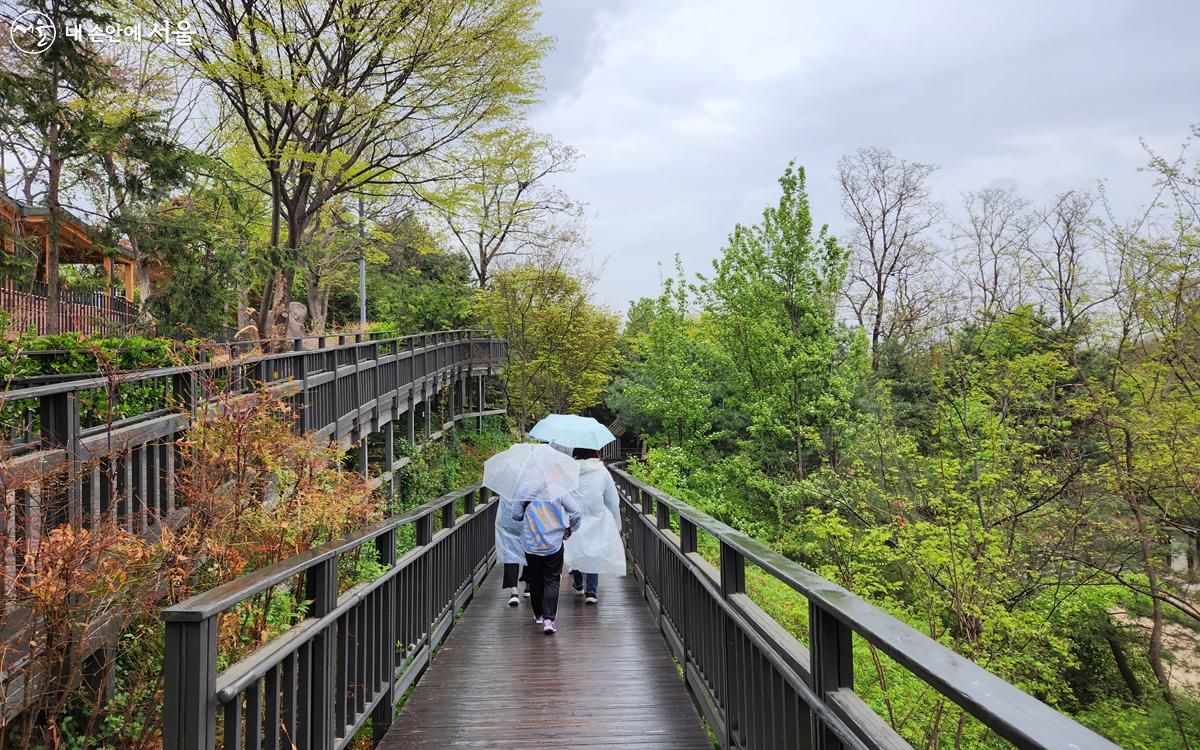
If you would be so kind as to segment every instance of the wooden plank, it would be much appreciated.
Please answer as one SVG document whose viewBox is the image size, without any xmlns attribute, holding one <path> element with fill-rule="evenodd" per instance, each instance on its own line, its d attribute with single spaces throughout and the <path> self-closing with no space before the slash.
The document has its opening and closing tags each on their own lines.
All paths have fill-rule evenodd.
<svg viewBox="0 0 1200 750">
<path fill-rule="evenodd" d="M 456 625 L 380 744 L 378 750 L 421 748 L 637 748 L 641 750 L 711 750 L 711 744 L 667 646 L 657 630 L 633 577 L 600 579 L 600 605 L 587 605 L 571 591 L 569 576 L 563 578 L 557 634 L 547 637 L 534 625 L 527 598 L 519 607 L 507 607 L 507 594 L 500 589 L 500 567 L 490 573 L 460 622 Z"/>
</svg>

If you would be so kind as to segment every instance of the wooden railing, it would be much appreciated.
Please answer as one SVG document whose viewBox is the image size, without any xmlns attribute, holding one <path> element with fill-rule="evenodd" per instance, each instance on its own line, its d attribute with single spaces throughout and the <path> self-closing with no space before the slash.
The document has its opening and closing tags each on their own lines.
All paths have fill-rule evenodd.
<svg viewBox="0 0 1200 750">
<path fill-rule="evenodd" d="M 102 514 L 109 514 L 132 531 L 145 529 L 179 508 L 175 494 L 178 440 L 196 415 L 211 406 L 213 396 L 219 393 L 247 394 L 264 387 L 284 397 L 297 411 L 296 430 L 347 446 L 365 442 L 369 434 L 383 432 L 386 456 L 378 482 L 391 482 L 395 466 L 392 457 L 395 424 L 404 418 L 406 439 L 415 441 L 419 407 L 427 436 L 444 427 L 434 423 L 431 402 L 438 398 L 448 408 L 452 423 L 467 414 L 481 423 L 486 410 L 483 379 L 506 357 L 506 343 L 476 331 L 452 331 L 393 338 L 342 337 L 340 345 L 303 350 L 298 340 L 295 351 L 118 374 L 108 377 L 88 377 L 9 390 L 0 395 L 0 406 L 7 422 L 3 427 L 5 487 L 18 501 L 5 504 L 4 525 L 34 539 L 41 531 L 30 523 L 87 525 Z M 109 419 L 83 406 L 111 400 L 134 387 L 148 406 L 140 414 Z M 367 450 L 360 450 L 360 467 L 365 474 Z M 20 538 L 8 544 L 19 552 Z"/>
<path fill-rule="evenodd" d="M 627 549 L 640 584 L 693 693 L 724 749 L 775 750 L 782 748 L 817 748 L 821 750 L 906 750 L 911 747 L 857 695 L 853 680 L 853 638 L 861 637 L 1018 748 L 1042 750 L 1120 750 L 1118 746 L 841 587 L 808 570 L 766 546 L 613 466 L 609 468 L 621 494 Z M 808 599 L 809 643 L 807 648 L 752 600 L 745 589 L 748 562 Z M 720 547 L 717 568 L 698 552 L 698 531 L 712 535 Z"/>
<path fill-rule="evenodd" d="M 213 750 L 219 730 L 225 748 L 343 750 L 370 717 L 376 739 L 390 726 L 396 701 L 421 673 L 493 562 L 496 503 L 478 484 L 461 489 L 347 537 L 247 575 L 165 610 L 166 646 L 164 669 L 164 750 Z M 307 616 L 295 626 L 224 669 L 218 667 L 218 618 L 261 592 L 303 576 Z M 338 593 L 339 561 L 370 546 L 383 573 Z M 399 547 L 402 529 L 412 528 L 416 545 L 409 549 Z"/>
<path fill-rule="evenodd" d="M 62 289 L 59 300 L 58 317 L 58 332 L 76 332 L 88 334 L 109 333 L 135 324 L 140 316 L 140 307 L 122 298 L 105 292 L 83 293 Z M 9 312 L 9 330 L 19 333 L 32 329 L 37 335 L 46 335 L 49 331 L 47 304 L 48 287 L 44 282 L 18 282 L 4 275 L 0 280 L 0 309 Z"/>
</svg>

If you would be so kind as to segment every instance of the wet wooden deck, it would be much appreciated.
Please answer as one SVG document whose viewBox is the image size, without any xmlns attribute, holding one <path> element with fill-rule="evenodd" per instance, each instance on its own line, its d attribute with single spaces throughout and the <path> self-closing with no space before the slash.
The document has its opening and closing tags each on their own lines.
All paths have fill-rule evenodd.
<svg viewBox="0 0 1200 750">
<path fill-rule="evenodd" d="M 557 634 L 546 636 L 534 624 L 527 598 L 516 608 L 510 608 L 499 585 L 499 566 L 491 572 L 379 745 L 379 750 L 408 750 L 412 748 L 507 748 L 526 750 L 659 750 L 709 750 L 713 747 L 633 577 L 601 580 L 600 605 L 586 606 L 564 579 Z"/>
</svg>

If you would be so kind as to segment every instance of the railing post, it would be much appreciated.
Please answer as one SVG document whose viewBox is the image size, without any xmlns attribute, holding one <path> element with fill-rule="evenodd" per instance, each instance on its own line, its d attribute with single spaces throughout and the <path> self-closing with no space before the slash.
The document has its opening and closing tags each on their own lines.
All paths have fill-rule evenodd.
<svg viewBox="0 0 1200 750">
<path fill-rule="evenodd" d="M 311 409 L 309 385 L 308 358 L 304 353 L 296 354 L 299 358 L 299 377 L 301 384 L 301 392 L 298 399 L 299 405 L 298 423 L 301 434 L 306 434 L 311 428 Z M 296 352 L 300 351 L 301 339 L 296 339 Z"/>
<path fill-rule="evenodd" d="M 685 555 L 696 552 L 698 548 L 697 541 L 697 529 L 694 523 L 681 514 L 679 514 L 679 523 L 680 527 L 679 544 L 681 552 Z"/>
<path fill-rule="evenodd" d="M 370 472 L 369 464 L 368 435 L 365 431 L 360 432 L 361 438 L 357 441 L 358 453 L 358 472 L 364 479 L 369 478 Z"/>
<path fill-rule="evenodd" d="M 735 695 L 736 681 L 735 672 L 745 667 L 735 659 L 738 652 L 736 637 L 736 629 L 727 617 L 722 617 L 721 624 L 724 646 L 723 652 L 724 670 L 723 700 L 726 724 L 726 747 L 736 747 L 734 737 L 739 728 L 737 718 L 740 715 L 737 708 L 739 697 Z M 721 592 L 724 598 L 745 592 L 745 559 L 741 553 L 724 541 L 720 541 L 719 568 Z"/>
<path fill-rule="evenodd" d="M 388 422 L 384 430 L 384 459 L 383 470 L 388 476 L 387 502 L 388 512 L 392 513 L 396 512 L 395 502 L 396 498 L 396 481 L 394 463 L 394 432 L 395 420 L 394 415 L 392 420 Z"/>
<path fill-rule="evenodd" d="M 335 644 L 331 627 L 314 637 L 311 648 L 311 695 L 309 704 L 307 733 L 309 738 L 308 750 L 332 750 L 334 737 L 334 707 L 332 691 L 335 675 Z M 312 601 L 309 615 L 314 618 L 321 618 L 333 610 L 337 602 L 337 586 L 338 556 L 335 555 L 307 569 L 305 581 L 306 598 Z"/>
<path fill-rule="evenodd" d="M 816 602 L 809 600 L 809 625 L 812 686 L 817 695 L 826 701 L 829 694 L 841 688 L 853 688 L 852 630 L 831 614 L 822 609 Z M 818 719 L 816 737 L 816 750 L 843 750 L 843 743 Z"/>
<path fill-rule="evenodd" d="M 199 377 L 196 371 L 190 370 L 172 375 L 172 390 L 176 405 L 189 414 L 194 414 L 200 399 Z"/>
<path fill-rule="evenodd" d="M 79 477 L 79 462 L 80 412 L 77 392 L 71 391 L 42 398 L 39 403 L 39 413 L 41 428 L 41 440 L 44 446 L 64 449 L 67 469 L 67 487 L 56 501 L 45 498 L 51 505 L 48 527 L 66 522 L 76 528 L 82 523 L 81 488 Z"/>
<path fill-rule="evenodd" d="M 197 621 L 167 621 L 164 658 L 164 691 L 163 740 L 164 750 L 211 750 L 215 747 L 217 654 L 218 639 L 216 617 L 210 617 Z"/>
<path fill-rule="evenodd" d="M 484 383 L 483 374 L 477 376 L 478 380 L 478 384 L 477 388 L 478 394 L 477 413 L 478 411 L 477 424 L 477 432 L 482 433 L 484 419 L 483 414 L 485 410 L 485 402 Z"/>
<path fill-rule="evenodd" d="M 423 602 L 422 615 L 429 640 L 428 646 L 432 649 L 436 613 L 434 606 L 434 590 L 435 572 L 433 568 L 434 556 L 429 548 L 432 542 L 433 532 L 433 524 L 432 511 L 427 511 L 416 519 L 414 526 L 416 546 L 427 548 L 422 555 L 422 569 L 421 584 L 424 588 L 422 595 Z"/>
<path fill-rule="evenodd" d="M 656 522 L 657 528 L 661 530 L 670 530 L 670 507 L 660 498 L 655 499 Z"/>
<path fill-rule="evenodd" d="M 396 619 L 393 615 L 399 577 L 393 577 L 382 589 L 382 610 L 385 614 L 373 648 L 379 655 L 379 664 L 384 681 L 384 695 L 372 713 L 372 731 L 375 742 L 380 741 L 394 719 L 394 708 L 398 698 L 395 694 Z M 396 531 L 393 527 L 375 538 L 378 563 L 388 569 L 396 566 Z"/>
<path fill-rule="evenodd" d="M 410 385 L 408 400 L 407 419 L 406 427 L 407 431 L 406 437 L 410 447 L 415 444 L 415 399 L 411 383 Z"/>
</svg>

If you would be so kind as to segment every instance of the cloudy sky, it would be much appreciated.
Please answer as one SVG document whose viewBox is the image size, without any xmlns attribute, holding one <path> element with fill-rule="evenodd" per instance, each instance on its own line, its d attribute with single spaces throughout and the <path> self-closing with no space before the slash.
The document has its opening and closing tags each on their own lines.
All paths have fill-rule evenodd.
<svg viewBox="0 0 1200 750">
<path fill-rule="evenodd" d="M 584 156 L 576 172 L 560 180 L 561 187 L 590 206 L 591 252 L 607 264 L 597 295 L 610 307 L 623 312 L 629 299 L 656 293 L 661 273 L 680 253 L 689 271 L 705 270 L 736 222 L 751 223 L 775 196 L 775 180 L 792 157 L 807 168 L 815 221 L 845 228 L 833 175 L 840 156 L 865 145 L 885 146 L 903 158 L 940 165 L 933 182 L 937 197 L 954 207 L 962 190 L 1008 183 L 1038 202 L 1066 189 L 1093 187 L 1100 178 L 1116 208 L 1131 211 L 1148 196 L 1141 139 L 1168 152 L 1180 145 L 1191 123 L 1200 122 L 1200 1 L 1102 2 L 804 2 L 793 0 L 545 0 L 541 29 L 558 40 L 544 67 L 546 95 L 533 116 L 534 126 L 579 149 Z"/>
</svg>

